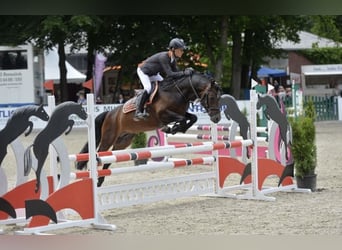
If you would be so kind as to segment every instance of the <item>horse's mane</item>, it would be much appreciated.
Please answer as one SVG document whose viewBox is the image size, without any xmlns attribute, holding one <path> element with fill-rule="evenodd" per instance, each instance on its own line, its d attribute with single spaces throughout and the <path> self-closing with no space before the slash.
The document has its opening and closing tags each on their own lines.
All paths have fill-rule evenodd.
<svg viewBox="0 0 342 250">
<path fill-rule="evenodd" d="M 161 90 L 169 90 L 175 86 L 176 84 L 181 83 L 182 83 L 183 80 L 189 77 L 190 76 L 181 75 L 183 76 L 177 77 L 167 77 L 162 81 L 160 82 L 159 86 Z M 210 81 L 210 82 L 214 80 L 212 77 L 206 74 L 196 71 L 195 70 L 192 74 L 192 78 L 195 75 L 201 75 L 207 77 Z"/>
<path fill-rule="evenodd" d="M 28 106 L 24 106 L 17 109 L 13 112 L 10 118 L 11 119 L 16 116 L 21 117 L 19 116 L 25 115 L 29 115 L 35 112 L 35 110 L 39 107 L 34 105 L 30 105 Z"/>
</svg>

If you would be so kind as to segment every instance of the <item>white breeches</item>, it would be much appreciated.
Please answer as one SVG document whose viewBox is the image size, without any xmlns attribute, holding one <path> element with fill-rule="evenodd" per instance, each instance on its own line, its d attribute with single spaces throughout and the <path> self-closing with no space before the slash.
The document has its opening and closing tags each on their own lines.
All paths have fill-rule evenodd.
<svg viewBox="0 0 342 250">
<path fill-rule="evenodd" d="M 137 71 L 137 73 L 142 84 L 144 88 L 148 93 L 149 95 L 151 92 L 151 81 L 162 81 L 163 79 L 163 78 L 159 73 L 156 75 L 150 76 L 146 75 L 138 66 Z"/>
</svg>

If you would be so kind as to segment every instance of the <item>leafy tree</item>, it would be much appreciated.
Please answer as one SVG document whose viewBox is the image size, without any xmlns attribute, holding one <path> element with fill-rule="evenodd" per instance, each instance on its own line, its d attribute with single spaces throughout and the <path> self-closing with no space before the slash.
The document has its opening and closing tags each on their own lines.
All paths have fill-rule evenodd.
<svg viewBox="0 0 342 250">
<path fill-rule="evenodd" d="M 302 51 L 301 53 L 307 58 L 314 64 L 339 64 L 341 63 L 342 53 L 342 47 L 328 48 L 320 48 L 314 47 L 314 48 Z"/>
<path fill-rule="evenodd" d="M 67 86 L 67 71 L 65 61 L 66 61 L 65 46 L 66 44 L 71 43 L 79 36 L 79 33 L 75 33 L 74 25 L 72 16 L 50 15 L 52 16 L 47 16 L 43 19 L 38 27 L 36 32 L 33 37 L 32 37 L 37 46 L 46 49 L 51 49 L 56 46 L 58 51 L 59 59 L 58 63 L 60 71 L 60 101 L 63 102 L 69 99 L 68 95 Z"/>
<path fill-rule="evenodd" d="M 314 16 L 309 16 L 310 21 L 311 25 L 310 32 L 311 32 L 318 35 L 322 37 L 328 38 L 335 41 L 342 42 L 342 17 L 340 14 L 339 16 L 333 15 L 316 15 Z"/>
<path fill-rule="evenodd" d="M 176 37 L 182 37 L 190 47 L 189 53 L 184 55 L 183 66 L 192 66 L 202 70 L 201 63 L 208 64 L 207 70 L 212 72 L 218 82 L 230 89 L 235 98 L 240 98 L 240 88 L 248 88 L 250 69 L 254 77 L 258 67 L 264 63 L 263 59 L 267 56 L 280 56 L 280 51 L 275 49 L 275 45 L 280 39 L 297 40 L 297 31 L 302 28 L 304 18 L 300 16 L 167 16 L 89 16 L 85 15 L 65 16 L 18 16 L 0 17 L 0 31 L 5 31 L 0 38 L 0 43 L 11 42 L 18 44 L 32 39 L 41 48 L 47 49 L 57 46 L 60 60 L 61 84 L 61 101 L 67 100 L 65 57 L 64 47 L 67 43 L 72 45 L 72 50 L 87 46 L 88 50 L 88 62 L 87 79 L 91 79 L 94 60 L 94 52 L 97 50 L 109 52 L 108 64 L 122 64 L 122 75 L 125 81 L 134 82 L 137 64 L 155 52 L 166 49 L 171 38 Z M 15 27 L 15 31 L 9 29 L 9 27 Z M 341 19 L 336 18 L 336 23 Z"/>
<path fill-rule="evenodd" d="M 337 64 L 341 63 L 342 53 L 342 48 L 340 43 L 342 42 L 342 15 L 324 15 L 326 16 L 318 15 L 312 16 L 306 16 L 307 21 L 306 30 L 315 34 L 319 36 L 327 38 L 336 41 L 336 47 L 332 48 L 320 48 L 313 44 L 313 48 L 301 51 L 303 55 L 315 64 Z"/>
<path fill-rule="evenodd" d="M 5 15 L 7 16 L 0 15 L 0 34 L 1 32 L 0 40 L 0 44 L 3 45 L 16 46 L 24 43 L 30 40 L 35 33 L 37 29 L 44 17 L 42 16 L 30 16 L 22 15 L 18 16 L 14 15 Z"/>
<path fill-rule="evenodd" d="M 280 57 L 281 51 L 276 48 L 277 42 L 283 39 L 298 41 L 298 32 L 306 19 L 300 16 L 280 16 L 274 15 L 272 16 L 191 16 L 179 17 L 177 21 L 172 20 L 171 23 L 178 29 L 180 33 L 188 36 L 191 43 L 191 50 L 201 55 L 206 63 L 208 63 L 208 70 L 214 73 L 216 80 L 223 83 L 225 87 L 229 87 L 232 95 L 236 98 L 240 98 L 240 89 L 249 87 L 250 71 L 253 77 L 256 77 L 256 73 L 258 69 L 264 62 L 264 57 Z"/>
<path fill-rule="evenodd" d="M 294 41 L 298 41 L 298 33 L 304 20 L 301 16 L 282 16 L 272 15 L 270 16 L 246 16 L 232 17 L 231 27 L 233 40 L 233 52 L 234 58 L 238 58 L 239 54 L 241 57 L 241 81 L 234 80 L 233 90 L 233 94 L 236 98 L 240 98 L 240 88 L 249 88 L 250 78 L 257 79 L 257 71 L 261 65 L 265 63 L 265 57 L 281 57 L 281 51 L 276 46 L 279 41 L 283 39 Z M 239 73 L 239 65 L 233 65 L 234 72 L 233 79 L 239 79 L 239 76 L 235 76 Z"/>
</svg>

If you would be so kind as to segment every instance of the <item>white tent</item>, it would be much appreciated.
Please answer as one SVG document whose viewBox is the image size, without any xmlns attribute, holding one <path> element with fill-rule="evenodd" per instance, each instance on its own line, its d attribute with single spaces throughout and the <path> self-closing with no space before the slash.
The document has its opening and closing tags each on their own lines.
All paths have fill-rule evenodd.
<svg viewBox="0 0 342 250">
<path fill-rule="evenodd" d="M 59 63 L 59 56 L 56 48 L 51 49 L 53 50 L 45 51 L 45 64 L 44 68 L 45 74 L 45 81 L 52 80 L 53 80 L 55 84 L 60 82 L 60 71 L 58 63 Z M 86 80 L 86 75 L 85 75 L 74 68 L 71 64 L 66 61 L 67 75 L 67 79 L 68 83 L 82 83 Z"/>
<path fill-rule="evenodd" d="M 299 34 L 299 42 L 297 43 L 283 39 L 277 43 L 276 47 L 279 48 L 286 50 L 295 50 L 310 49 L 312 48 L 314 44 L 320 48 L 324 48 L 341 46 L 341 44 L 330 39 L 324 38 L 308 32 L 303 31 L 299 31 L 298 36 Z"/>
</svg>

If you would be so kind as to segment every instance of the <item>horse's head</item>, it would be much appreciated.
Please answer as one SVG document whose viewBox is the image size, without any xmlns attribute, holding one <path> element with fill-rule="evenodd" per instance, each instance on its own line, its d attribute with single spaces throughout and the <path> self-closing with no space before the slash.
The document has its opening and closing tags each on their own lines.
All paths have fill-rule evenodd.
<svg viewBox="0 0 342 250">
<path fill-rule="evenodd" d="M 82 106 L 83 105 L 78 104 L 76 107 L 76 110 L 75 114 L 80 118 L 84 120 L 86 120 L 88 116 L 87 112 L 86 111 Z"/>
<path fill-rule="evenodd" d="M 36 111 L 34 115 L 38 117 L 39 118 L 44 121 L 48 121 L 49 120 L 49 116 L 45 110 L 42 104 L 41 105 L 36 107 Z"/>
<path fill-rule="evenodd" d="M 61 114 L 62 113 L 65 116 L 73 115 L 77 115 L 80 119 L 85 120 L 87 119 L 88 115 L 86 111 L 82 106 L 82 105 L 72 101 L 68 101 L 58 105 L 54 112 L 54 113 L 58 110 L 62 110 Z"/>
<path fill-rule="evenodd" d="M 203 93 L 201 97 L 201 104 L 206 110 L 212 122 L 217 123 L 221 120 L 220 99 L 222 94 L 222 90 L 220 86 L 216 83 L 214 79 L 209 79 L 210 81 L 208 86 Z"/>
</svg>

